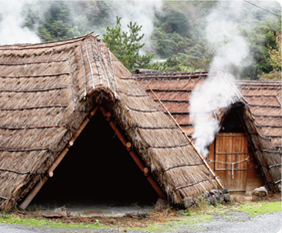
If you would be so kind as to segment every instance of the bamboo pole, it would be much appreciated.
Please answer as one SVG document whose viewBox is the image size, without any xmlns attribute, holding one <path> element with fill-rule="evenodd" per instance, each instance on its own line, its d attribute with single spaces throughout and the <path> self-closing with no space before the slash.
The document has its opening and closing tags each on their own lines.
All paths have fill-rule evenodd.
<svg viewBox="0 0 282 233">
<path fill-rule="evenodd" d="M 82 50 L 81 46 L 83 45 L 80 45 L 79 50 L 80 50 L 81 60 L 83 70 L 84 78 L 84 98 L 86 98 L 87 94 L 87 80 L 86 75 L 85 64 L 83 58 Z"/>
<path fill-rule="evenodd" d="M 76 108 L 76 100 L 74 90 L 73 78 L 72 74 L 72 70 L 70 58 L 69 57 L 68 62 L 69 70 L 71 82 L 71 88 L 73 100 L 73 112 Z"/>
<path fill-rule="evenodd" d="M 172 115 L 166 107 L 154 92 L 149 86 L 148 87 L 152 93 L 157 99 L 164 109 L 166 110 L 168 114 L 177 126 L 181 131 L 187 140 L 196 152 L 203 162 L 208 169 L 211 173 L 218 184 L 222 189 L 224 188 L 223 186 L 211 168 L 210 168 L 205 159 L 199 152 L 191 141 L 188 137 L 184 131 Z"/>
<path fill-rule="evenodd" d="M 166 199 L 164 194 L 160 187 L 153 177 L 149 174 L 149 172 L 148 168 L 143 165 L 143 163 L 139 157 L 133 150 L 129 150 L 129 153 L 132 158 L 140 169 L 144 174 L 147 179 L 154 189 L 158 194 L 160 198 L 165 199 Z M 117 136 L 124 146 L 127 147 L 128 143 L 128 140 L 124 137 L 120 131 L 116 126 L 113 121 L 109 120 L 111 119 L 107 117 L 108 115 L 104 108 L 100 107 L 100 110 L 104 116 L 107 120 L 112 129 L 114 130 Z"/>
<path fill-rule="evenodd" d="M 92 50 L 96 66 L 100 82 L 101 86 L 102 84 L 102 77 L 100 69 L 100 67 L 97 63 L 99 59 L 98 60 L 98 55 L 96 54 L 94 49 L 93 40 L 91 39 L 90 38 Z M 98 51 L 98 48 L 97 49 Z"/>
<path fill-rule="evenodd" d="M 84 45 L 86 54 L 90 69 L 91 77 L 92 81 L 92 85 L 93 91 L 95 87 L 94 80 L 94 75 L 91 62 L 90 60 L 88 51 L 86 41 L 84 41 Z"/>
<path fill-rule="evenodd" d="M 7 90 L 9 89 L 0 90 L 0 92 L 7 92 L 22 93 L 27 93 L 42 92 L 56 91 L 59 90 L 66 89 L 69 87 L 65 86 L 61 86 L 61 87 L 48 88 L 40 89 L 26 89 L 16 90 L 11 89 Z"/>
<path fill-rule="evenodd" d="M 17 76 L 13 75 L 0 75 L 1 78 L 36 78 L 51 77 L 61 76 L 65 75 L 69 75 L 70 74 L 66 72 L 64 73 L 58 73 L 48 74 L 32 75 L 15 75 Z"/>
</svg>

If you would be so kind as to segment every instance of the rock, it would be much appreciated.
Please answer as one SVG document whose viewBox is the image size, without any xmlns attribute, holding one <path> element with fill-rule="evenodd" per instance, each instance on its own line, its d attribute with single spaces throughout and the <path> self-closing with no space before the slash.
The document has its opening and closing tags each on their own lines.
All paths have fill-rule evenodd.
<svg viewBox="0 0 282 233">
<path fill-rule="evenodd" d="M 193 198 L 187 197 L 183 199 L 183 203 L 186 209 L 189 208 L 193 206 Z"/>
<path fill-rule="evenodd" d="M 215 195 L 216 194 L 218 190 L 214 189 L 213 189 L 209 192 L 211 196 L 212 195 Z"/>
<path fill-rule="evenodd" d="M 263 187 L 257 188 L 252 192 L 253 197 L 254 196 L 259 196 L 257 197 L 267 196 L 268 194 L 268 192 L 266 188 L 262 186 Z"/>
<path fill-rule="evenodd" d="M 204 195 L 206 198 L 210 196 L 209 190 L 208 192 L 207 190 L 204 194 Z"/>
<path fill-rule="evenodd" d="M 218 198 L 219 201 L 222 205 L 224 202 L 224 195 L 222 191 L 219 191 L 218 194 L 219 197 Z"/>
<path fill-rule="evenodd" d="M 202 194 L 202 200 L 204 200 L 204 201 L 209 203 L 209 199 L 210 195 L 209 191 L 206 191 L 206 192 Z"/>
<path fill-rule="evenodd" d="M 215 189 L 214 189 L 210 191 L 210 194 L 215 196 L 218 201 L 219 199 L 219 190 Z"/>
<path fill-rule="evenodd" d="M 227 203 L 231 202 L 230 198 L 230 194 L 228 193 L 224 194 L 223 193 L 224 199 L 224 201 Z"/>
<path fill-rule="evenodd" d="M 170 208 L 170 203 L 167 201 L 161 198 L 158 198 L 157 202 L 156 203 L 156 209 L 160 210 L 161 209 L 166 209 Z"/>
<path fill-rule="evenodd" d="M 43 213 L 42 216 L 46 218 L 61 218 L 64 216 L 62 214 L 54 212 L 45 212 L 47 213 Z"/>
<path fill-rule="evenodd" d="M 222 188 L 222 193 L 225 194 L 229 193 L 228 189 L 224 188 L 223 190 Z"/>
<path fill-rule="evenodd" d="M 61 214 L 64 216 L 69 217 L 71 216 L 71 211 L 67 208 L 63 206 L 63 207 L 56 208 L 54 212 Z"/>
<path fill-rule="evenodd" d="M 198 203 L 196 199 L 194 198 L 187 197 L 183 199 L 183 203 L 186 209 L 190 208 L 194 206 L 198 206 Z"/>
<path fill-rule="evenodd" d="M 210 204 L 212 205 L 216 205 L 216 196 L 215 195 L 211 195 Z"/>
</svg>

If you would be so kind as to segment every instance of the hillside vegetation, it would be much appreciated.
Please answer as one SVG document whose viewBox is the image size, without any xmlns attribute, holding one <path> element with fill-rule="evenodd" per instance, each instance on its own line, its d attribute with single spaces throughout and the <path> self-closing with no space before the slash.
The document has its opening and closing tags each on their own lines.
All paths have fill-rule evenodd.
<svg viewBox="0 0 282 233">
<path fill-rule="evenodd" d="M 208 70 L 214 53 L 208 44 L 204 33 L 206 25 L 206 17 L 216 5 L 217 1 L 164 1 L 160 10 L 155 11 L 152 19 L 153 31 L 146 40 L 139 28 L 146 27 L 141 24 L 135 26 L 139 30 L 135 31 L 135 38 L 143 40 L 136 41 L 138 49 L 126 56 L 142 59 L 135 62 L 127 62 L 123 61 L 128 68 L 132 71 L 136 68 L 145 68 L 162 70 L 167 71 L 187 71 Z M 65 2 L 61 1 L 43 2 L 37 2 L 37 8 L 30 4 L 26 6 L 23 13 L 25 20 L 24 26 L 35 31 L 43 42 L 59 40 L 80 36 L 95 31 L 100 33 L 100 37 L 110 37 L 111 30 L 119 23 L 120 24 L 121 36 L 126 25 L 122 25 L 122 18 L 127 16 L 121 15 L 116 15 L 117 12 L 116 5 L 106 1 L 75 1 Z M 260 78 L 281 79 L 281 10 L 279 4 L 275 5 L 271 8 L 264 6 L 259 8 L 245 1 L 243 5 L 243 17 L 241 17 L 241 22 L 237 22 L 239 26 L 240 34 L 246 38 L 250 45 L 250 54 L 252 58 L 249 66 L 242 71 L 241 76 L 247 79 L 256 79 Z M 44 13 L 39 14 L 37 10 L 42 8 L 46 9 Z M 230 14 L 232 20 L 231 12 L 222 11 L 223 15 Z M 117 22 L 115 17 L 121 17 L 121 21 Z M 133 20 L 131 27 L 136 23 Z M 125 43 L 122 48 L 128 47 Z M 127 1 L 123 2 L 126 6 Z"/>
</svg>

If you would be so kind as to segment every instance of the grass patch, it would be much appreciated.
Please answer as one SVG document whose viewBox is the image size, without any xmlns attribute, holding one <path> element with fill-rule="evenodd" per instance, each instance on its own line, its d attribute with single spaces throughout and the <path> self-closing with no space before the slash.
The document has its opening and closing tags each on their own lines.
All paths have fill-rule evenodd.
<svg viewBox="0 0 282 233">
<path fill-rule="evenodd" d="M 159 211 L 150 213 L 150 217 L 140 225 L 133 221 L 138 221 L 140 220 L 126 219 L 124 221 L 125 225 L 116 224 L 115 222 L 108 222 L 94 219 L 86 222 L 72 222 L 72 219 L 56 219 L 52 220 L 43 218 L 38 215 L 34 215 L 34 217 L 19 214 L 0 212 L 0 223 L 17 224 L 39 227 L 70 229 L 78 229 L 82 228 L 87 229 L 98 229 L 112 227 L 112 228 L 119 227 L 134 230 L 145 230 L 151 232 L 164 232 L 186 226 L 190 229 L 200 228 L 202 224 L 197 223 L 206 223 L 212 221 L 214 213 L 224 215 L 224 218 L 228 219 L 237 218 L 233 213 L 228 214 L 228 211 L 238 211 L 243 212 L 253 217 L 262 214 L 282 211 L 281 210 L 281 201 L 275 201 L 271 202 L 265 201 L 255 202 L 247 201 L 246 202 L 234 203 L 230 205 L 216 205 L 218 206 L 198 205 L 200 207 L 188 209 L 181 214 L 177 213 L 176 210 Z M 134 226 L 139 228 L 133 228 Z"/>
<path fill-rule="evenodd" d="M 60 228 L 69 230 L 73 228 L 83 228 L 96 229 L 107 228 L 104 226 L 100 226 L 98 221 L 97 221 L 93 224 L 73 223 L 65 223 L 59 220 L 53 221 L 55 220 L 43 219 L 39 217 L 31 218 L 23 218 L 19 216 L 13 215 L 15 214 L 0 213 L 0 223 L 14 224 L 18 224 L 22 225 L 39 227 L 56 228 Z"/>
<path fill-rule="evenodd" d="M 215 206 L 210 205 L 206 205 L 202 207 L 190 210 L 192 213 L 189 212 L 190 216 L 202 214 L 207 214 L 218 213 L 222 215 L 231 210 L 239 211 L 244 212 L 252 217 L 262 214 L 277 212 L 281 211 L 282 209 L 282 205 L 280 201 L 270 201 L 272 202 L 264 201 L 255 202 L 251 201 L 244 201 L 239 203 L 237 202 L 233 202 L 229 205 L 223 205 L 219 204 Z"/>
<path fill-rule="evenodd" d="M 233 207 L 232 209 L 244 212 L 252 217 L 254 217 L 261 214 L 269 213 L 278 212 L 282 210 L 281 202 L 280 201 L 276 201 L 274 202 L 257 202 L 255 203 L 251 202 L 247 202 L 237 207 Z"/>
</svg>

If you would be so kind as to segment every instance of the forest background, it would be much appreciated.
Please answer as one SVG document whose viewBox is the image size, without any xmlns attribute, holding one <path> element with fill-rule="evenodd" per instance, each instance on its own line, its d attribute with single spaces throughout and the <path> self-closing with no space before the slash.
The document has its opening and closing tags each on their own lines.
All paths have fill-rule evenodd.
<svg viewBox="0 0 282 233">
<path fill-rule="evenodd" d="M 205 33 L 207 22 L 207 17 L 212 9 L 217 5 L 218 1 L 163 1 L 159 0 L 151 1 L 125 1 L 25 1 L 20 10 L 20 27 L 34 32 L 41 42 L 60 40 L 81 36 L 94 31 L 106 42 L 132 44 L 126 47 L 128 51 L 132 49 L 132 55 L 136 60 L 129 65 L 125 62 L 131 59 L 122 60 L 119 56 L 121 51 L 111 48 L 112 52 L 123 61 L 128 68 L 132 71 L 137 68 L 143 68 L 167 71 L 187 72 L 208 70 L 215 52 L 208 42 Z M 241 35 L 248 41 L 250 49 L 250 64 L 240 72 L 241 78 L 248 79 L 281 79 L 281 7 L 279 3 L 274 1 L 257 2 L 244 0 L 240 10 L 242 14 L 240 20 L 236 22 Z M 225 16 L 232 18 L 237 9 L 222 9 L 221 14 Z M 4 19 L 5 14 L 0 11 L 0 21 Z M 120 37 L 120 41 L 110 40 L 111 36 L 115 38 Z M 3 36 L 0 23 L 0 36 Z M 119 33 L 118 37 L 113 33 Z"/>
</svg>

